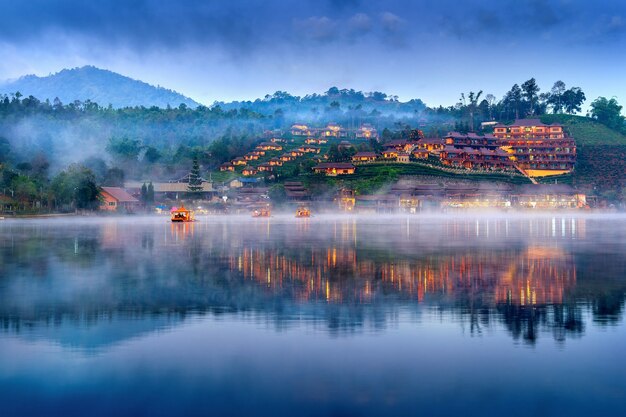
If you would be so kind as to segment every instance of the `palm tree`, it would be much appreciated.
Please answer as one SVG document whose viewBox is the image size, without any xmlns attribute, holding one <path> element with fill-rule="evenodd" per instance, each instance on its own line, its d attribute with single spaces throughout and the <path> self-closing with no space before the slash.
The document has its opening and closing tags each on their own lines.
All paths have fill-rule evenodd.
<svg viewBox="0 0 626 417">
<path fill-rule="evenodd" d="M 467 100 L 470 103 L 467 103 L 464 93 L 461 93 L 461 98 L 463 105 L 467 110 L 469 114 L 470 122 L 470 131 L 474 132 L 474 116 L 478 108 L 478 102 L 483 92 L 481 89 L 477 94 L 471 91 L 468 93 Z"/>
</svg>

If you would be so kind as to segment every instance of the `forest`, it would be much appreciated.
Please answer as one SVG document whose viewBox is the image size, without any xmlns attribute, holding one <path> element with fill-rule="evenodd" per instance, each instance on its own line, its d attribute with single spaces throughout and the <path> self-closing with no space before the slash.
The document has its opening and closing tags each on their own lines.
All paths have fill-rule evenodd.
<svg viewBox="0 0 626 417">
<path fill-rule="evenodd" d="M 506 123 L 522 117 L 538 117 L 545 114 L 578 114 L 587 98 L 580 87 L 568 87 L 558 80 L 549 90 L 542 91 L 533 77 L 522 83 L 516 84 L 499 99 L 480 90 L 460 94 L 459 101 L 451 106 L 427 107 L 419 98 L 400 103 L 398 97 L 379 92 L 366 93 L 333 87 L 324 93 L 298 97 L 280 91 L 251 102 L 218 103 L 192 108 L 182 104 L 177 107 L 129 107 L 117 109 L 87 100 L 62 103 L 59 99 L 42 101 L 32 96 L 24 96 L 18 92 L 0 97 L 0 190 L 5 201 L 17 201 L 17 206 L 24 210 L 33 209 L 65 210 L 95 206 L 98 185 L 120 186 L 125 179 L 169 180 L 179 178 L 189 172 L 193 159 L 198 158 L 202 174 L 215 170 L 222 163 L 244 154 L 269 135 L 285 133 L 294 122 L 304 122 L 320 126 L 333 121 L 345 127 L 357 127 L 367 122 L 381 131 L 381 143 L 400 137 L 419 127 L 427 136 L 441 136 L 452 130 L 481 132 L 481 122 L 495 120 Z M 615 98 L 599 97 L 590 104 L 589 117 L 619 132 L 626 133 L 622 108 Z M 369 146 L 375 151 L 379 144 L 373 143 Z"/>
</svg>

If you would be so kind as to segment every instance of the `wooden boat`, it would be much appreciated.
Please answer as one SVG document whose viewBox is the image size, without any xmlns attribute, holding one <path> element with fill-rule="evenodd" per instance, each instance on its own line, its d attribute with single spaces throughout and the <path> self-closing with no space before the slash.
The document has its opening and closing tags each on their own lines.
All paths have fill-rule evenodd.
<svg viewBox="0 0 626 417">
<path fill-rule="evenodd" d="M 252 213 L 252 217 L 269 217 L 271 216 L 271 212 L 269 208 L 262 208 L 258 209 L 255 209 Z"/>
<path fill-rule="evenodd" d="M 296 217 L 299 218 L 307 218 L 311 216 L 311 212 L 310 211 L 307 207 L 301 206 L 296 210 Z"/>
<path fill-rule="evenodd" d="M 186 209 L 183 204 L 180 208 L 171 211 L 171 221 L 174 222 L 191 222 L 195 221 L 194 216 L 194 212 L 191 210 Z"/>
</svg>

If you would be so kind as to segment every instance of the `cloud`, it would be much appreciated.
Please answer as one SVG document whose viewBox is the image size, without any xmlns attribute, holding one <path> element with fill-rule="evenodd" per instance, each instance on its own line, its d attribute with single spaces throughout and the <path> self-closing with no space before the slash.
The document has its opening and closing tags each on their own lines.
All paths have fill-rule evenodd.
<svg viewBox="0 0 626 417">
<path fill-rule="evenodd" d="M 405 21 L 392 12 L 387 11 L 381 14 L 381 22 L 383 30 L 389 33 L 397 33 L 401 28 L 404 22 Z"/>
<path fill-rule="evenodd" d="M 339 26 L 337 22 L 325 16 L 318 17 L 314 16 L 303 20 L 294 20 L 294 27 L 297 32 L 304 34 L 305 37 L 311 40 L 319 42 L 325 42 L 337 39 Z"/>
<path fill-rule="evenodd" d="M 350 32 L 365 33 L 370 32 L 373 27 L 373 23 L 371 18 L 367 14 L 363 13 L 357 13 L 349 19 L 347 24 Z"/>
</svg>

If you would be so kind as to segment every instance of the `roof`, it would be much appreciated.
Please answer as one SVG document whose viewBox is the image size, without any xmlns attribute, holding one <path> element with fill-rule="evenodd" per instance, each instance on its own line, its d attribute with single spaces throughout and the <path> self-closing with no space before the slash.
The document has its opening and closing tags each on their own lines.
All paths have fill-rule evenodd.
<svg viewBox="0 0 626 417">
<path fill-rule="evenodd" d="M 315 166 L 314 169 L 330 169 L 334 168 L 339 169 L 354 169 L 355 167 L 351 163 L 335 162 L 327 162 L 325 163 L 321 163 Z"/>
<path fill-rule="evenodd" d="M 107 193 L 113 198 L 119 202 L 139 202 L 139 200 L 134 197 L 127 192 L 123 189 L 119 187 L 101 187 L 103 192 Z"/>
</svg>

